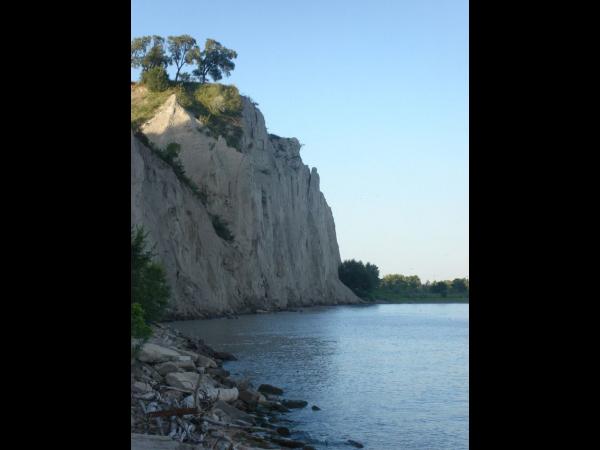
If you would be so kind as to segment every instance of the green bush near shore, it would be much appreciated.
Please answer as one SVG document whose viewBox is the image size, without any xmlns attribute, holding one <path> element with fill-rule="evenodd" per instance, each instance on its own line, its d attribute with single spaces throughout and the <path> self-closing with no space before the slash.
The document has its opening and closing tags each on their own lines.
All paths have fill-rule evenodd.
<svg viewBox="0 0 600 450">
<path fill-rule="evenodd" d="M 147 249 L 147 234 L 141 226 L 131 230 L 131 337 L 141 339 L 147 339 L 150 335 L 149 323 L 157 321 L 161 319 L 166 308 L 170 293 L 170 289 L 167 283 L 164 268 L 158 263 L 153 260 L 155 254 L 153 249 Z"/>
</svg>

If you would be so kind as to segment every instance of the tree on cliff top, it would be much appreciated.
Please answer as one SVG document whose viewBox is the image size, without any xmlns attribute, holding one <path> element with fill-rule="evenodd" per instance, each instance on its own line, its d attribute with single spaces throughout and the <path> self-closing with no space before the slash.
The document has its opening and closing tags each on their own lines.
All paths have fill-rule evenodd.
<svg viewBox="0 0 600 450">
<path fill-rule="evenodd" d="M 173 63 L 176 69 L 175 82 L 179 80 L 189 81 L 193 78 L 188 73 L 180 73 L 185 64 L 196 64 L 197 68 L 191 73 L 203 84 L 207 82 L 209 77 L 216 82 L 226 76 L 228 77 L 235 68 L 233 59 L 237 58 L 237 53 L 233 50 L 227 48 L 217 41 L 212 39 L 206 39 L 203 51 L 197 44 L 196 39 L 189 35 L 185 34 L 177 36 L 168 36 L 166 43 L 164 38 L 157 35 L 134 38 L 131 42 L 131 67 L 136 68 L 141 67 L 143 73 L 158 67 L 165 69 Z"/>
<path fill-rule="evenodd" d="M 237 53 L 233 50 L 227 48 L 218 42 L 212 39 L 207 39 L 205 43 L 205 48 L 201 51 L 196 49 L 191 57 L 197 63 L 198 67 L 192 74 L 198 77 L 201 83 L 206 83 L 208 75 L 215 81 L 222 79 L 223 75 L 230 76 L 231 71 L 235 69 L 235 65 L 232 60 L 237 58 Z"/>
<path fill-rule="evenodd" d="M 167 55 L 165 51 L 165 40 L 160 36 L 155 35 L 153 36 L 143 36 L 132 40 L 131 45 L 131 66 L 135 68 L 141 67 L 143 73 L 152 68 L 159 67 L 166 68 L 171 63 L 171 59 Z"/>
<path fill-rule="evenodd" d="M 179 78 L 181 68 L 186 64 L 192 64 L 194 61 L 194 57 L 198 55 L 198 48 L 196 44 L 196 40 L 192 37 L 188 35 L 182 35 L 178 36 L 168 36 L 168 47 L 170 55 L 170 58 L 176 69 L 175 80 L 173 81 L 177 82 Z"/>
</svg>

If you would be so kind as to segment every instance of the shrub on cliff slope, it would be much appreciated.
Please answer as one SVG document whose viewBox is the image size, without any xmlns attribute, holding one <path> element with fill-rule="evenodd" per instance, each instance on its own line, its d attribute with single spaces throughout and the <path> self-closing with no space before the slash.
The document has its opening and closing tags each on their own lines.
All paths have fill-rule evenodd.
<svg viewBox="0 0 600 450">
<path fill-rule="evenodd" d="M 228 225 L 220 216 L 216 215 L 212 215 L 211 218 L 214 230 L 219 237 L 229 242 L 234 241 L 234 236 L 229 229 Z"/>
<path fill-rule="evenodd" d="M 226 140 L 228 146 L 241 151 L 241 145 L 242 129 L 240 125 L 240 118 L 243 104 L 238 89 L 234 86 L 229 86 L 218 84 L 206 84 L 202 85 L 193 82 L 171 86 L 163 91 L 152 91 L 143 85 L 133 89 L 131 99 L 131 126 L 134 131 L 138 131 L 142 125 L 153 117 L 160 106 L 164 104 L 170 95 L 175 94 L 180 105 L 202 121 L 204 130 L 207 135 L 215 139 L 221 136 Z"/>
<path fill-rule="evenodd" d="M 221 84 L 215 83 L 213 84 L 204 84 L 199 86 L 195 92 L 195 99 L 199 102 L 207 109 L 210 114 L 215 115 L 240 116 L 242 105 L 241 97 L 237 88 L 232 85 L 227 86 Z"/>
<path fill-rule="evenodd" d="M 153 250 L 147 248 L 147 236 L 142 227 L 131 230 L 131 329 L 132 337 L 139 338 L 148 337 L 149 333 L 148 322 L 160 320 L 166 307 L 170 294 L 170 289 L 167 283 L 163 267 L 153 260 L 154 254 Z"/>
<path fill-rule="evenodd" d="M 151 334 L 151 330 L 150 326 L 146 323 L 145 318 L 145 312 L 142 306 L 138 303 L 131 303 L 131 336 L 134 338 L 143 339 L 147 339 Z"/>
<path fill-rule="evenodd" d="M 169 87 L 169 82 L 168 75 L 166 71 L 163 67 L 158 66 L 149 69 L 146 71 L 142 72 L 141 79 L 141 83 L 147 87 L 150 91 L 155 92 L 161 92 L 166 91 Z"/>
<path fill-rule="evenodd" d="M 237 88 L 232 85 L 215 84 L 202 84 L 194 91 L 194 100 L 201 106 L 197 110 L 198 116 L 206 126 L 210 136 L 216 139 L 220 136 L 224 137 L 228 146 L 241 151 L 241 146 L 242 130 L 239 124 L 239 118 L 241 115 L 243 106 L 241 97 Z"/>
</svg>

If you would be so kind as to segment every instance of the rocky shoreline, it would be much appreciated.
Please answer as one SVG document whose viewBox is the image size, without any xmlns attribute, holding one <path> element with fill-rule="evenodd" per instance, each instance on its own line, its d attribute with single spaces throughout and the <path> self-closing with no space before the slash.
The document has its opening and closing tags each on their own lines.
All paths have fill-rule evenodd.
<svg viewBox="0 0 600 450">
<path fill-rule="evenodd" d="M 219 352 L 206 345 L 202 340 L 189 338 L 165 324 L 153 325 L 153 336 L 143 344 L 132 341 L 131 377 L 131 450 L 190 450 L 194 449 L 235 450 L 298 448 L 308 450 L 316 448 L 307 443 L 289 437 L 294 433 L 286 425 L 290 424 L 283 415 L 292 408 L 309 407 L 305 400 L 285 399 L 283 390 L 272 385 L 261 385 L 256 388 L 247 380 L 233 378 L 223 367 L 223 361 L 236 359 L 234 355 L 224 352 Z M 347 445 L 362 448 L 362 444 L 349 440 Z M 317 405 L 312 405 L 314 411 L 318 410 Z"/>
</svg>

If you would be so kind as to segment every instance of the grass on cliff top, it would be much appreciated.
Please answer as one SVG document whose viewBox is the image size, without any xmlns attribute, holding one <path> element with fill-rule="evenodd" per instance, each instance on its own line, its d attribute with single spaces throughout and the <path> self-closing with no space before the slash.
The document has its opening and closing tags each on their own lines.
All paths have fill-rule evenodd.
<svg viewBox="0 0 600 450">
<path fill-rule="evenodd" d="M 154 92 L 141 85 L 136 85 L 131 91 L 131 126 L 134 131 L 138 131 L 142 125 L 153 117 L 160 106 L 162 106 L 171 95 L 175 94 L 180 105 L 202 121 L 205 127 L 202 131 L 207 135 L 215 139 L 221 136 L 226 140 L 228 146 L 241 151 L 241 144 L 242 130 L 240 124 L 240 120 L 242 109 L 242 100 L 237 88 L 232 85 L 228 86 L 217 83 L 202 84 L 191 82 L 171 86 L 162 92 Z"/>
</svg>

